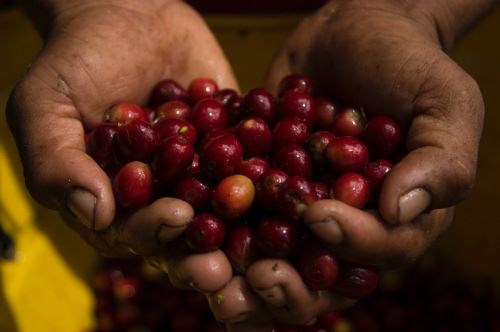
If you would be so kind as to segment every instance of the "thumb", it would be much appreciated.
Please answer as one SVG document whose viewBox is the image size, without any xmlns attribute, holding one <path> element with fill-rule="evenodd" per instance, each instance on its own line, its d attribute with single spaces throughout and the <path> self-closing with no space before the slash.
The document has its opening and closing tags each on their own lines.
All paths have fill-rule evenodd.
<svg viewBox="0 0 500 332">
<path fill-rule="evenodd" d="M 84 134 L 84 129 L 78 112 L 68 96 L 53 89 L 49 85 L 32 75 L 28 75 L 25 79 L 21 81 L 10 96 L 7 108 L 7 121 L 14 136 L 23 164 L 26 186 L 35 200 L 49 208 L 59 210 L 69 210 L 82 224 L 91 229 L 101 230 L 109 226 L 114 218 L 115 210 L 115 203 L 109 178 L 85 151 Z"/>
<path fill-rule="evenodd" d="M 435 70 L 431 69 L 413 104 L 413 115 L 407 135 L 407 148 L 409 152 L 393 169 L 387 176 L 381 189 L 379 205 L 380 212 L 386 221 L 393 224 L 410 222 L 425 210 L 450 207 L 464 199 L 471 189 L 475 178 L 478 150 L 482 127 L 484 108 L 482 97 L 476 82 L 452 61 L 448 59 L 439 62 Z"/>
</svg>

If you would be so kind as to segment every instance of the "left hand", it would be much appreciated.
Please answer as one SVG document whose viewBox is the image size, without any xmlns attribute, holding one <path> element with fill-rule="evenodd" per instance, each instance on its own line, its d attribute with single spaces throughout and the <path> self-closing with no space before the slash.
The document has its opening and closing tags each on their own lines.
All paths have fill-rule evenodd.
<svg viewBox="0 0 500 332">
<path fill-rule="evenodd" d="M 369 114 L 384 114 L 394 117 L 407 131 L 406 144 L 407 154 L 393 169 L 387 177 L 381 190 L 378 211 L 363 211 L 334 200 L 325 200 L 314 203 L 305 214 L 304 220 L 319 240 L 338 255 L 342 260 L 384 268 L 413 262 L 451 223 L 454 205 L 466 197 L 474 181 L 484 108 L 481 94 L 474 80 L 443 52 L 432 15 L 396 2 L 381 0 L 370 2 L 337 0 L 329 3 L 301 24 L 288 40 L 270 68 L 267 79 L 269 88 L 275 91 L 280 79 L 291 72 L 303 73 L 310 77 L 320 93 L 348 105 L 363 106 Z M 247 272 L 246 279 L 254 293 L 243 291 L 249 286 L 243 283 L 239 295 L 240 310 L 235 304 L 230 309 L 241 321 L 261 311 L 270 318 L 295 324 L 305 324 L 323 312 L 339 309 L 354 304 L 354 300 L 343 298 L 330 291 L 309 291 L 296 270 L 287 261 L 267 259 L 254 263 Z M 247 303 L 255 303 L 251 312 Z"/>
</svg>

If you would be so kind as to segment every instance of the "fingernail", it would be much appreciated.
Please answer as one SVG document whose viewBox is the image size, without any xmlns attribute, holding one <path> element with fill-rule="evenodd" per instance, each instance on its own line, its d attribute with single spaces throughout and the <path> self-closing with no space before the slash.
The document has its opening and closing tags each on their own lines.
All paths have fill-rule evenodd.
<svg viewBox="0 0 500 332">
<path fill-rule="evenodd" d="M 286 296 L 284 291 L 282 287 L 277 285 L 270 288 L 264 289 L 258 289 L 257 291 L 262 299 L 266 302 L 275 307 L 282 307 L 286 305 Z"/>
<path fill-rule="evenodd" d="M 66 200 L 66 204 L 68 208 L 75 216 L 80 222 L 90 229 L 94 229 L 95 225 L 95 218 L 96 198 L 94 195 L 83 189 L 72 189 L 69 193 Z"/>
<path fill-rule="evenodd" d="M 430 193 L 426 190 L 422 188 L 416 188 L 407 193 L 400 197 L 398 204 L 398 219 L 401 224 L 405 224 L 413 220 L 430 206 L 431 201 L 431 197 Z"/>
<path fill-rule="evenodd" d="M 337 221 L 331 217 L 327 217 L 320 222 L 308 225 L 313 229 L 313 232 L 317 234 L 321 234 L 321 238 L 327 240 L 329 244 L 336 245 L 340 244 L 343 239 L 343 233 L 341 228 Z"/>
</svg>

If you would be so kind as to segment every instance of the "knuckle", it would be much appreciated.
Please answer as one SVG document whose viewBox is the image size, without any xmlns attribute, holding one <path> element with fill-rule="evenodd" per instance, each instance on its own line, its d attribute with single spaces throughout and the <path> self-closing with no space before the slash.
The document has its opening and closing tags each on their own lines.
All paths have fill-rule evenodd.
<svg viewBox="0 0 500 332">
<path fill-rule="evenodd" d="M 481 91 L 479 86 L 477 82 L 469 75 L 465 73 L 463 80 L 460 81 L 462 86 L 459 90 L 459 98 L 468 104 L 473 103 L 478 103 L 483 104 L 483 99 Z M 483 107 L 481 107 L 480 112 L 484 112 Z"/>
</svg>

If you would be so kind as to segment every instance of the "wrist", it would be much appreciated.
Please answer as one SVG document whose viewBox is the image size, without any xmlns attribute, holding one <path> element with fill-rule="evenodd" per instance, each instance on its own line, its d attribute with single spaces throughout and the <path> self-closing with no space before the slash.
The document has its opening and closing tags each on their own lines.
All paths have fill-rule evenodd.
<svg viewBox="0 0 500 332">
<path fill-rule="evenodd" d="M 482 18 L 493 10 L 496 5 L 500 3 L 500 0 L 450 0 L 446 1 L 426 0 L 417 1 L 409 0 L 331 0 L 324 6 L 333 11 L 339 7 L 346 7 L 357 10 L 375 9 L 388 13 L 401 15 L 412 20 L 419 25 L 423 32 L 438 43 L 446 51 L 451 50 L 458 39 Z"/>
<path fill-rule="evenodd" d="M 498 0 L 455 0 L 445 1 L 427 0 L 414 2 L 409 0 L 396 0 L 409 8 L 409 11 L 415 19 L 426 21 L 432 26 L 435 36 L 445 51 L 450 51 L 458 40 L 481 19 L 492 11 L 500 1 Z"/>
</svg>

